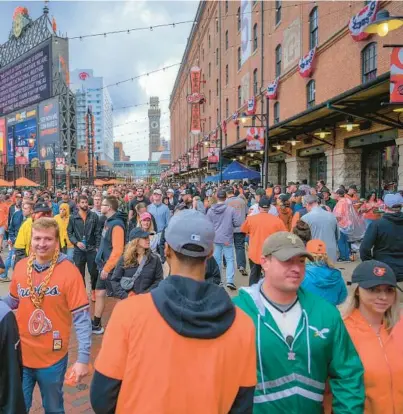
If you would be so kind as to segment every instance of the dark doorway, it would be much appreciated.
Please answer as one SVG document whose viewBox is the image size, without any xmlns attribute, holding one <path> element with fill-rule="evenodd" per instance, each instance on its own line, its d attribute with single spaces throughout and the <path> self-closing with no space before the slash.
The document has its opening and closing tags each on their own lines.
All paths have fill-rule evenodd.
<svg viewBox="0 0 403 414">
<path fill-rule="evenodd" d="M 286 172 L 286 165 L 285 161 L 282 161 L 278 162 L 278 184 L 282 186 L 282 188 L 285 188 L 286 186 L 286 179 L 287 181 Z"/>
<path fill-rule="evenodd" d="M 310 171 L 309 184 L 314 187 L 318 181 L 323 180 L 326 184 L 327 174 L 327 157 L 323 154 L 319 154 L 314 156 L 310 157 Z"/>
</svg>

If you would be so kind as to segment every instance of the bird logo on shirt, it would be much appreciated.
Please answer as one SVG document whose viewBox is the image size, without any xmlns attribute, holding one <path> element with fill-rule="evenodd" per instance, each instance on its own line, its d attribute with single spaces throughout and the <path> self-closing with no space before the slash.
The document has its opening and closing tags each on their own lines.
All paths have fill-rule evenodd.
<svg viewBox="0 0 403 414">
<path fill-rule="evenodd" d="M 310 329 L 314 331 L 314 336 L 316 337 L 320 337 L 322 339 L 326 339 L 328 338 L 324 335 L 326 334 L 330 332 L 331 331 L 327 328 L 324 328 L 320 330 L 317 328 L 313 326 L 309 326 Z"/>
</svg>

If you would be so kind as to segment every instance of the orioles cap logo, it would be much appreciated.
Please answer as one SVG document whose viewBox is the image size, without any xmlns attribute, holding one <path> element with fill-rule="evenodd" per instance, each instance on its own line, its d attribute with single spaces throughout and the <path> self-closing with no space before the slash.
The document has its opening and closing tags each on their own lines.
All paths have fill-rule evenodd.
<svg viewBox="0 0 403 414">
<path fill-rule="evenodd" d="M 386 268 L 380 267 L 375 267 L 373 270 L 373 272 L 376 276 L 381 277 L 383 277 L 384 276 L 386 272 Z"/>
</svg>

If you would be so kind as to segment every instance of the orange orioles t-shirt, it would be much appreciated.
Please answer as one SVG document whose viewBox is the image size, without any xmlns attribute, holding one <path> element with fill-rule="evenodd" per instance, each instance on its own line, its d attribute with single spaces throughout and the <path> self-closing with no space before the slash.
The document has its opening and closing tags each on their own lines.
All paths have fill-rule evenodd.
<svg viewBox="0 0 403 414">
<path fill-rule="evenodd" d="M 27 267 L 28 257 L 17 263 L 10 286 L 10 295 L 20 300 L 16 315 L 20 336 L 22 352 L 23 366 L 30 368 L 44 368 L 53 365 L 67 354 L 73 313 L 89 307 L 88 299 L 82 277 L 78 269 L 69 260 L 64 260 L 56 265 L 47 288 L 41 308 L 48 320 L 44 323 L 36 318 L 30 322 L 34 330 L 43 326 L 39 335 L 33 336 L 29 330 L 30 319 L 35 309 L 30 297 L 27 281 Z M 38 287 L 47 274 L 48 269 L 38 274 L 34 268 L 32 274 L 34 287 Z"/>
<path fill-rule="evenodd" d="M 116 408 L 116 414 L 136 413 L 147 414 L 165 413 L 214 414 L 228 414 L 240 387 L 253 387 L 256 383 L 256 365 L 255 330 L 252 320 L 241 310 L 236 307 L 236 316 L 232 325 L 223 335 L 213 339 L 200 339 L 181 336 L 170 327 L 160 314 L 154 304 L 150 293 L 127 298 L 116 305 L 108 324 L 100 352 L 95 363 L 95 369 L 105 376 L 122 381 Z"/>
</svg>

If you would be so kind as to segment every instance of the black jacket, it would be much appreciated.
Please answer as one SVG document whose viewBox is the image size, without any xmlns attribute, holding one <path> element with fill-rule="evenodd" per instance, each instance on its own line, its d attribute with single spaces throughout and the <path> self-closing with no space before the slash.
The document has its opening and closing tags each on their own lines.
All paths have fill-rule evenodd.
<svg viewBox="0 0 403 414">
<path fill-rule="evenodd" d="M 22 364 L 21 347 L 20 343 L 17 323 L 14 314 L 11 310 L 4 302 L 0 301 L 0 392 L 0 413 L 9 414 L 26 413 L 22 388 Z"/>
<path fill-rule="evenodd" d="M 140 275 L 135 282 L 132 291 L 137 294 L 146 293 L 157 286 L 162 279 L 163 281 L 163 269 L 159 257 L 151 252 Z M 128 298 L 128 293 L 121 287 L 120 282 L 123 277 L 133 277 L 137 270 L 138 266 L 126 268 L 123 267 L 123 256 L 117 264 L 111 278 L 111 283 L 113 292 L 113 296 L 122 299 Z"/>
<path fill-rule="evenodd" d="M 360 256 L 362 261 L 370 260 L 374 259 L 388 264 L 394 271 L 398 281 L 403 281 L 403 213 L 385 213 L 382 218 L 373 222 L 366 231 L 360 247 Z"/>
<path fill-rule="evenodd" d="M 69 222 L 67 230 L 69 239 L 75 247 L 78 242 L 82 242 L 84 236 L 85 236 L 87 248 L 87 252 L 93 250 L 99 247 L 101 238 L 101 234 L 99 224 L 99 218 L 97 214 L 88 210 L 86 219 L 85 223 L 78 213 L 74 214 L 70 216 Z"/>
</svg>

